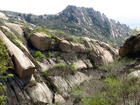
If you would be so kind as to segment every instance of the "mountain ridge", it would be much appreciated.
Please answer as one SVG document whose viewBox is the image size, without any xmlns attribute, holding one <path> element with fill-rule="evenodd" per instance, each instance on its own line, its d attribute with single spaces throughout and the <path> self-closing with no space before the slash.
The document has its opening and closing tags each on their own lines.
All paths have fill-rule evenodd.
<svg viewBox="0 0 140 105">
<path fill-rule="evenodd" d="M 126 25 L 119 22 L 116 22 L 115 20 L 107 18 L 105 14 L 103 14 L 98 11 L 96 11 L 92 8 L 78 7 L 71 5 L 69 5 L 62 11 L 55 15 L 41 15 L 25 14 L 13 12 L 10 12 L 2 11 L 6 14 L 12 18 L 20 18 L 30 23 L 38 25 L 52 29 L 57 29 L 61 30 L 70 34 L 76 35 L 80 35 L 91 36 L 97 39 L 105 40 L 107 37 L 107 40 L 109 40 L 113 38 L 113 40 L 117 40 L 121 41 L 118 43 L 122 42 L 125 38 L 130 36 L 131 29 Z"/>
</svg>

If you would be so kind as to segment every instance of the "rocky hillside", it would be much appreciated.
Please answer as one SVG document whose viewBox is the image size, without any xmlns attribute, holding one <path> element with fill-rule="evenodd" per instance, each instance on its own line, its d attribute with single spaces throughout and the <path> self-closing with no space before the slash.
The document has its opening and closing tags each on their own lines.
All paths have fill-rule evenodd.
<svg viewBox="0 0 140 105">
<path fill-rule="evenodd" d="M 101 65 L 107 65 L 112 62 L 113 62 L 114 58 L 118 54 L 117 50 L 110 45 L 100 41 L 86 37 L 82 37 L 68 36 L 61 32 L 54 30 L 43 28 L 29 24 L 27 25 L 30 27 L 26 27 L 22 22 L 19 24 L 12 23 L 8 21 L 6 16 L 4 14 L 1 20 L 0 29 L 0 41 L 4 44 L 0 46 L 1 49 L 2 50 L 3 45 L 7 52 L 2 54 L 4 55 L 8 53 L 9 58 L 5 66 L 7 66 L 7 73 L 4 75 L 13 74 L 13 76 L 2 80 L 3 85 L 7 87 L 2 94 L 7 96 L 6 100 L 4 101 L 6 105 L 40 105 L 53 104 L 53 103 L 62 105 L 66 103 L 70 95 L 71 90 L 85 81 L 91 80 L 92 76 L 89 72 Z M 5 74 L 0 74 L 3 75 Z"/>
<path fill-rule="evenodd" d="M 0 104 L 11 105 L 139 105 L 139 97 L 140 93 L 139 86 L 139 60 L 132 59 L 128 58 L 118 58 L 118 49 L 112 45 L 95 39 L 83 36 L 75 36 L 69 35 L 61 31 L 49 29 L 38 26 L 32 24 L 26 23 L 22 20 L 18 19 L 11 22 L 11 18 L 7 17 L 2 12 L 0 18 L 0 72 Z M 127 57 L 130 52 L 130 48 L 135 52 L 130 54 L 132 55 L 139 51 L 139 35 L 129 39 L 119 51 L 121 57 Z M 2 88 L 4 86 L 7 88 Z"/>
<path fill-rule="evenodd" d="M 106 41 L 109 41 L 106 39 L 115 39 L 110 41 L 121 43 L 122 39 L 123 39 L 129 36 L 130 34 L 131 29 L 127 26 L 116 21 L 108 18 L 103 14 L 102 14 L 98 11 L 96 11 L 92 8 L 88 8 L 72 6 L 69 6 L 61 12 L 55 15 L 42 15 L 38 16 L 30 14 L 24 14 L 12 12 L 7 12 L 5 11 L 6 14 L 14 19 L 16 18 L 20 18 L 34 24 L 43 26 L 47 27 L 51 29 L 58 29 L 66 32 L 70 34 L 76 35 L 93 36 L 94 38 Z"/>
</svg>

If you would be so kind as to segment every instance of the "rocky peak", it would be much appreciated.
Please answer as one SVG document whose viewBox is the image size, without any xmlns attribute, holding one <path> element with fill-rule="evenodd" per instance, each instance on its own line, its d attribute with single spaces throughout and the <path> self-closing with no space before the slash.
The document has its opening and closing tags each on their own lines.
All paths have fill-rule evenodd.
<svg viewBox="0 0 140 105">
<path fill-rule="evenodd" d="M 108 37 L 115 37 L 113 38 L 118 37 L 125 36 L 129 35 L 129 32 L 130 30 L 128 26 L 121 24 L 118 22 L 118 23 L 115 21 L 106 17 L 105 14 L 102 14 L 98 11 L 96 11 L 92 8 L 79 7 L 73 6 L 68 6 L 68 7 L 61 12 L 60 11 L 59 18 L 63 18 L 61 19 L 66 23 L 71 23 L 69 22 L 75 23 L 79 25 L 79 27 L 82 26 L 81 29 L 83 31 L 89 30 L 89 28 L 95 30 L 95 31 L 92 31 L 92 33 L 96 34 L 100 34 Z M 87 31 L 86 34 L 88 34 Z M 94 32 L 96 31 L 96 33 Z M 91 34 L 91 32 L 89 33 Z"/>
<path fill-rule="evenodd" d="M 66 10 L 65 8 L 62 12 L 61 11 L 59 15 L 63 17 L 65 17 L 69 20 L 66 21 L 70 22 L 68 21 L 73 22 L 74 22 L 85 25 L 92 25 L 95 18 L 96 18 L 97 23 L 99 22 L 104 24 L 105 19 L 103 19 L 107 17 L 106 16 L 101 14 L 99 11 L 96 11 L 92 8 L 78 7 L 70 5 L 67 7 L 66 6 Z"/>
</svg>

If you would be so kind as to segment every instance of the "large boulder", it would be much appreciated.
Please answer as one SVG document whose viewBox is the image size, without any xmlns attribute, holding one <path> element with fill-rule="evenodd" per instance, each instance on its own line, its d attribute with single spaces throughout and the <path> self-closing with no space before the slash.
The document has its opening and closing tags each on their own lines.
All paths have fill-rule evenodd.
<svg viewBox="0 0 140 105">
<path fill-rule="evenodd" d="M 96 65 L 102 65 L 102 64 L 106 65 L 113 62 L 114 61 L 113 58 L 112 54 L 107 50 L 99 46 L 93 46 L 93 49 L 90 53 L 91 58 Z"/>
<path fill-rule="evenodd" d="M 29 38 L 32 45 L 39 50 L 44 51 L 44 50 L 48 50 L 50 48 L 51 42 L 51 38 L 45 34 L 40 32 L 36 32 L 38 33 L 34 33 L 34 34 L 29 37 L 31 38 Z"/>
<path fill-rule="evenodd" d="M 60 49 L 65 52 L 71 52 L 72 50 L 71 49 L 71 45 L 68 41 L 64 40 L 62 40 L 61 42 L 60 40 L 59 47 Z"/>
<path fill-rule="evenodd" d="M 140 34 L 139 34 L 135 36 L 132 36 L 126 40 L 124 44 L 122 44 L 124 45 L 120 47 L 119 51 L 119 55 L 123 57 L 124 56 L 134 56 L 132 57 L 139 55 L 140 49 Z"/>
<path fill-rule="evenodd" d="M 28 56 L 23 53 L 19 48 L 8 39 L 2 31 L 0 31 L 0 38 L 6 46 L 9 52 L 10 56 L 11 56 L 15 66 L 15 70 L 19 77 L 22 78 L 26 77 L 27 76 L 31 76 L 34 72 L 36 67 L 35 66 L 32 61 L 28 58 Z"/>
</svg>

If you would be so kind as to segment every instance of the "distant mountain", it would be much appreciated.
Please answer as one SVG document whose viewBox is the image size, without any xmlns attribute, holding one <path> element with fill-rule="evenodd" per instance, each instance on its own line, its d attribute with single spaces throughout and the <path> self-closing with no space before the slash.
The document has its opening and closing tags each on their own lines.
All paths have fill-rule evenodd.
<svg viewBox="0 0 140 105">
<path fill-rule="evenodd" d="M 119 23 L 114 20 L 108 18 L 103 14 L 102 14 L 98 11 L 96 11 L 92 8 L 79 7 L 73 6 L 69 6 L 61 12 L 55 15 L 41 15 L 39 16 L 31 14 L 24 14 L 12 12 L 4 12 L 11 17 L 15 18 L 19 17 L 27 21 L 28 22 L 50 28 L 51 29 L 57 29 L 62 30 L 68 33 L 76 35 L 85 35 L 92 36 L 96 38 L 103 39 L 107 38 L 112 39 L 112 38 L 115 39 L 119 38 L 120 41 L 121 39 L 129 36 L 131 30 L 127 25 Z"/>
</svg>

